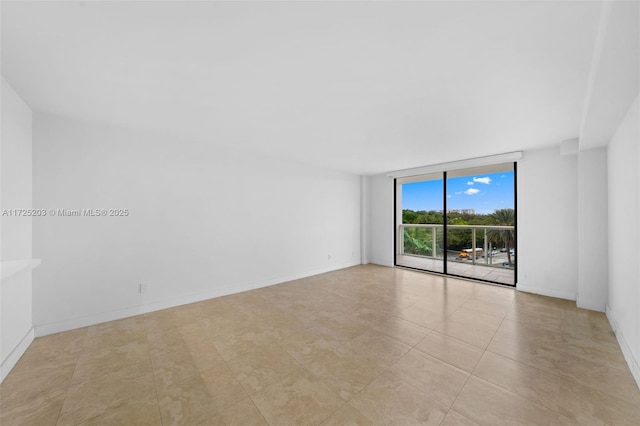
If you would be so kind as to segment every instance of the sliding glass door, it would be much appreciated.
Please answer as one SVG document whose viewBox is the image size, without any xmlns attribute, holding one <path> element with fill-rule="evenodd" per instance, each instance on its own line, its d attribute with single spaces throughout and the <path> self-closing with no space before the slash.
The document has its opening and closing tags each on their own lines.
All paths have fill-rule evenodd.
<svg viewBox="0 0 640 426">
<path fill-rule="evenodd" d="M 444 217 L 442 213 L 442 205 L 444 194 L 444 180 L 442 172 L 428 175 L 423 175 L 413 178 L 405 178 L 402 183 L 396 185 L 396 200 L 401 200 L 400 204 L 396 202 L 396 217 L 400 222 L 396 232 L 399 251 L 396 256 L 396 265 L 444 273 Z"/>
<path fill-rule="evenodd" d="M 516 285 L 516 199 L 515 195 L 516 169 L 515 162 L 497 165 L 455 170 L 396 179 L 396 265 L 507 285 Z"/>
</svg>

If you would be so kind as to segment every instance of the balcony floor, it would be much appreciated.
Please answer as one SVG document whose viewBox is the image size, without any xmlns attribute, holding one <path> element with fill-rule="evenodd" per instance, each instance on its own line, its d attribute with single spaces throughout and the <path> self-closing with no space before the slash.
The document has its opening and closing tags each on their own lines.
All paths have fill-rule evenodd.
<svg viewBox="0 0 640 426">
<path fill-rule="evenodd" d="M 514 270 L 510 268 L 502 267 L 500 263 L 494 266 L 484 265 L 484 259 L 478 259 L 475 266 L 469 260 L 448 262 L 448 273 L 454 275 L 493 282 L 501 284 L 514 285 Z M 442 273 L 444 272 L 444 262 L 440 259 L 436 259 L 413 255 L 396 255 L 396 261 L 397 265 L 418 269 Z"/>
</svg>

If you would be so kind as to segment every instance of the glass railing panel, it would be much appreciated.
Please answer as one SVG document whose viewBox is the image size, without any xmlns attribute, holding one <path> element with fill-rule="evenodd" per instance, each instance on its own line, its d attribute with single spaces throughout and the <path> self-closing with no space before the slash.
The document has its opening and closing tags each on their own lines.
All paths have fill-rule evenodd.
<svg viewBox="0 0 640 426">
<path fill-rule="evenodd" d="M 416 268 L 437 272 L 444 272 L 443 256 L 444 250 L 444 232 L 442 224 L 413 224 L 411 225 L 401 225 L 398 234 L 399 238 L 398 245 L 398 254 L 396 263 L 401 266 Z"/>
<path fill-rule="evenodd" d="M 504 284 L 513 285 L 516 256 L 514 245 L 514 226 L 452 225 L 447 225 L 447 245 L 444 244 L 444 229 L 442 224 L 404 224 L 399 226 L 398 241 L 397 265 L 437 272 L 444 272 L 445 252 L 443 247 L 446 247 L 447 274 L 495 282 Z"/>
</svg>

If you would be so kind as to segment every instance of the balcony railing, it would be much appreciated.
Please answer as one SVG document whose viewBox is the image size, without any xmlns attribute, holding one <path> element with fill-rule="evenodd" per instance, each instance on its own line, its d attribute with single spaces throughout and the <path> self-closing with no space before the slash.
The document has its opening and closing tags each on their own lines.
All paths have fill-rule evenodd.
<svg viewBox="0 0 640 426">
<path fill-rule="evenodd" d="M 397 248 L 400 255 L 409 255 L 435 259 L 443 259 L 446 251 L 447 260 L 458 261 L 465 261 L 474 265 L 482 265 L 498 267 L 512 267 L 515 262 L 515 252 L 513 247 L 506 247 L 501 236 L 506 232 L 511 232 L 515 231 L 515 226 L 481 225 L 447 225 L 448 242 L 445 246 L 444 239 L 444 224 L 401 224 L 399 227 Z M 511 254 L 504 251 L 510 250 Z M 448 246 L 448 250 L 443 249 Z"/>
</svg>

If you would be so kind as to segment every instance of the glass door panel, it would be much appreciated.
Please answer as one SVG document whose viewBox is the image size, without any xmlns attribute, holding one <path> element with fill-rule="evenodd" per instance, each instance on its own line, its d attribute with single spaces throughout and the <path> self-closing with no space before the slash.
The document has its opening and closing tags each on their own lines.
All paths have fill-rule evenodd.
<svg viewBox="0 0 640 426">
<path fill-rule="evenodd" d="M 515 243 L 515 216 L 514 165 L 510 163 L 506 164 L 451 171 L 447 173 L 446 185 L 447 191 L 447 264 L 449 274 L 459 276 L 511 285 L 515 285 L 515 255 L 511 256 Z"/>
<path fill-rule="evenodd" d="M 396 265 L 508 285 L 516 285 L 516 231 L 515 162 L 496 165 L 450 171 L 396 179 L 396 244 L 395 259 Z"/>
<path fill-rule="evenodd" d="M 396 234 L 396 265 L 436 272 L 445 273 L 443 252 L 444 244 L 444 220 L 443 207 L 444 191 L 443 186 L 444 182 L 442 173 L 437 173 L 413 178 L 397 179 L 396 184 L 396 197 L 398 201 L 396 205 L 396 219 L 397 223 Z"/>
</svg>

